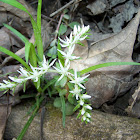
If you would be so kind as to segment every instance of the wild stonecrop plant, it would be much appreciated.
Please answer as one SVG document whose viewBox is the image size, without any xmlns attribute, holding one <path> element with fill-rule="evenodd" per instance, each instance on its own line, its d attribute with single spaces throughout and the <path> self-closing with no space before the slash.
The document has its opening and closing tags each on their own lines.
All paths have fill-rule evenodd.
<svg viewBox="0 0 140 140">
<path fill-rule="evenodd" d="M 81 120 L 87 123 L 91 121 L 91 113 L 92 107 L 88 100 L 92 97 L 86 93 L 86 89 L 84 85 L 89 75 L 83 76 L 82 75 L 99 68 L 118 65 L 140 65 L 139 63 L 131 62 L 113 62 L 105 63 L 89 67 L 81 71 L 77 71 L 77 69 L 70 69 L 71 61 L 81 59 L 73 54 L 76 44 L 81 44 L 80 42 L 88 38 L 89 26 L 74 26 L 74 28 L 70 35 L 64 39 L 58 38 L 58 42 L 57 47 L 58 58 L 53 60 L 47 60 L 43 52 L 43 48 L 41 34 L 41 10 L 42 0 L 38 0 L 37 21 L 34 20 L 32 16 L 24 6 L 15 0 L 0 0 L 5 3 L 9 4 L 26 12 L 30 17 L 33 28 L 35 39 L 35 43 L 30 43 L 28 39 L 19 32 L 10 26 L 5 24 L 3 25 L 6 27 L 18 36 L 25 44 L 25 58 L 26 62 L 17 55 L 1 46 L 0 47 L 0 51 L 1 51 L 11 56 L 22 64 L 22 65 L 18 71 L 20 75 L 19 77 L 14 77 L 8 76 L 9 80 L 3 80 L 3 83 L 0 83 L 0 90 L 5 92 L 13 91 L 14 96 L 14 91 L 17 86 L 24 84 L 24 92 L 25 90 L 27 80 L 32 80 L 38 92 L 36 95 L 36 103 L 33 110 L 31 115 L 28 121 L 20 134 L 17 139 L 18 140 L 22 139 L 25 133 L 29 126 L 39 109 L 42 102 L 47 94 L 51 97 L 55 94 L 56 99 L 53 106 L 60 107 L 63 115 L 62 117 L 63 121 L 63 126 L 65 126 L 65 117 L 67 114 L 67 101 L 71 108 L 71 114 L 79 108 L 79 112 L 78 117 L 81 116 Z M 58 73 L 52 80 L 44 80 L 44 75 L 51 72 L 52 73 Z M 63 52 L 62 48 L 65 48 Z M 57 97 L 58 94 L 60 98 Z"/>
<path fill-rule="evenodd" d="M 88 105 L 85 101 L 90 98 L 91 98 L 91 96 L 86 94 L 85 93 L 81 94 L 82 89 L 86 89 L 83 84 L 85 81 L 85 79 L 90 75 L 87 75 L 83 77 L 80 76 L 75 68 L 74 73 L 70 71 L 70 62 L 76 59 L 79 59 L 79 57 L 73 55 L 73 53 L 76 43 L 77 43 L 87 38 L 87 34 L 89 30 L 89 26 L 82 26 L 82 28 L 74 26 L 74 30 L 71 33 L 69 39 L 67 36 L 65 40 L 63 40 L 59 38 L 61 42 L 61 46 L 67 48 L 65 52 L 61 50 L 57 50 L 62 54 L 63 59 L 64 57 L 64 63 L 62 64 L 59 59 L 58 61 L 58 65 L 54 66 L 53 66 L 56 61 L 56 59 L 55 59 L 49 64 L 44 55 L 42 63 L 41 61 L 39 67 L 33 67 L 29 62 L 29 64 L 31 71 L 29 71 L 21 66 L 18 72 L 20 75 L 20 77 L 10 77 L 12 76 L 7 77 L 11 80 L 5 81 L 7 80 L 3 80 L 4 83 L 0 83 L 0 89 L 3 90 L 7 91 L 10 90 L 14 91 L 17 85 L 22 84 L 24 84 L 28 81 L 26 80 L 31 80 L 35 83 L 37 83 L 36 85 L 37 89 L 39 89 L 41 85 L 39 84 L 41 83 L 40 80 L 42 76 L 48 72 L 54 72 L 59 74 L 60 75 L 56 77 L 59 79 L 55 82 L 57 82 L 57 90 L 61 93 L 60 88 L 64 88 L 65 90 L 65 86 L 68 85 L 73 88 L 68 88 L 67 93 L 72 93 L 73 97 L 76 97 L 77 103 L 76 109 L 77 107 L 78 109 L 81 105 L 82 106 L 82 110 L 81 108 L 79 115 L 82 115 L 82 121 L 89 122 L 91 117 L 90 112 L 91 109 L 92 111 L 92 108 L 89 103 Z M 61 83 L 61 87 L 58 87 L 59 86 L 59 82 Z M 64 96 L 66 93 L 65 91 Z M 62 96 L 64 95 L 59 95 Z"/>
</svg>

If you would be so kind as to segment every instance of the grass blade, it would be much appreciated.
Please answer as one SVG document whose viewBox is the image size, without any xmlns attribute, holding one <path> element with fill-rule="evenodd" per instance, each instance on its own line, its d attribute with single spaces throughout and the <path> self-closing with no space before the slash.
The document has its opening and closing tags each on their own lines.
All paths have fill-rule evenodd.
<svg viewBox="0 0 140 140">
<path fill-rule="evenodd" d="M 18 38 L 19 37 L 25 44 L 28 42 L 29 42 L 29 40 L 19 32 L 17 30 L 10 26 L 6 24 L 3 25 L 15 34 Z"/>
<path fill-rule="evenodd" d="M 17 138 L 17 140 L 22 140 L 28 128 L 36 115 L 39 109 L 39 108 L 38 106 L 37 108 L 37 103 L 35 103 L 35 104 L 31 110 L 30 110 L 31 112 L 33 108 L 35 108 L 32 114 L 25 125 L 21 132 Z M 40 96 L 39 103 L 39 107 L 40 105 L 42 102 L 44 98 L 43 95 L 41 98 Z M 28 111 L 28 113 L 29 113 L 29 112 Z"/>
<path fill-rule="evenodd" d="M 29 14 L 28 10 L 20 3 L 15 0 L 0 0 L 1 1 L 15 7 L 24 11 Z"/>
<path fill-rule="evenodd" d="M 60 96 L 61 100 L 62 108 L 62 117 L 63 127 L 65 127 L 65 123 L 66 115 L 65 104 L 65 100 L 64 96 Z"/>
<path fill-rule="evenodd" d="M 33 44 L 31 42 L 30 47 L 30 54 L 29 52 L 30 56 L 29 57 L 31 65 L 34 67 L 37 67 L 37 60 L 35 48 Z"/>
<path fill-rule="evenodd" d="M 25 59 L 27 64 L 28 64 L 29 56 L 31 45 L 30 41 L 29 43 L 28 41 L 25 45 Z"/>
<path fill-rule="evenodd" d="M 112 66 L 121 65 L 140 65 L 140 63 L 132 62 L 109 62 L 107 63 L 100 64 L 93 66 L 92 66 L 88 68 L 81 70 L 80 73 L 81 75 L 89 72 L 99 68 Z"/>
<path fill-rule="evenodd" d="M 5 48 L 0 46 L 0 51 L 12 57 L 18 61 L 25 67 L 29 70 L 31 70 L 31 69 L 28 65 L 24 60 L 14 53 L 10 51 Z"/>
<path fill-rule="evenodd" d="M 38 0 L 38 4 L 37 13 L 37 25 L 40 32 L 41 34 L 41 10 L 42 4 L 42 0 Z"/>
<path fill-rule="evenodd" d="M 17 140 L 22 140 L 28 128 L 36 115 L 39 109 L 39 108 L 36 107 L 34 111 L 28 120 L 21 132 L 17 138 Z"/>
<path fill-rule="evenodd" d="M 33 27 L 35 38 L 36 43 L 37 45 L 37 49 L 39 60 L 41 60 L 42 62 L 43 58 L 43 47 L 41 34 L 38 28 L 36 23 L 31 15 L 30 16 L 31 22 Z"/>
</svg>

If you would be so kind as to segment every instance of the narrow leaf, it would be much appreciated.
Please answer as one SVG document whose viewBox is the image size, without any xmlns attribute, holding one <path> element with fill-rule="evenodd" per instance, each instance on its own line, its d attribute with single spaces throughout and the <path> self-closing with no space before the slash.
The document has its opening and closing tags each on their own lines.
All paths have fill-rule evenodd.
<svg viewBox="0 0 140 140">
<path fill-rule="evenodd" d="M 41 34 L 38 28 L 36 23 L 31 15 L 30 16 L 31 22 L 33 27 L 35 38 L 35 40 L 37 45 L 37 49 L 39 60 L 42 61 L 43 59 L 43 47 Z"/>
<path fill-rule="evenodd" d="M 19 56 L 12 52 L 3 47 L 0 46 L 0 51 L 12 57 L 18 61 L 29 70 L 31 70 L 27 63 L 21 58 Z"/>
<path fill-rule="evenodd" d="M 42 4 L 42 0 L 38 0 L 38 4 L 37 15 L 37 25 L 40 32 L 41 34 L 41 10 Z"/>
<path fill-rule="evenodd" d="M 31 42 L 30 44 L 30 50 L 29 55 L 30 53 L 29 58 L 30 62 L 33 67 L 37 67 L 37 60 L 35 48 L 33 44 Z"/>
<path fill-rule="evenodd" d="M 29 40 L 19 32 L 17 30 L 10 26 L 6 24 L 3 25 L 15 34 L 18 38 L 19 37 L 25 44 L 28 42 L 29 42 Z"/>
<path fill-rule="evenodd" d="M 64 96 L 60 96 L 61 100 L 62 108 L 62 117 L 63 127 L 65 127 L 65 121 L 66 115 L 65 104 L 65 100 Z"/>
<path fill-rule="evenodd" d="M 63 66 L 64 66 L 64 59 L 62 55 L 59 51 L 57 51 L 58 55 L 58 58 Z M 57 49 L 60 50 L 61 50 L 60 40 L 58 39 Z"/>
<path fill-rule="evenodd" d="M 31 44 L 32 43 L 28 42 L 25 44 L 25 59 L 27 64 L 28 64 L 29 56 Z"/>
<path fill-rule="evenodd" d="M 36 115 L 39 109 L 37 106 L 34 111 L 28 120 L 21 132 L 17 138 L 17 140 L 22 140 L 28 128 Z"/>
<path fill-rule="evenodd" d="M 132 62 L 108 62 L 110 63 L 97 64 L 99 65 L 92 66 L 88 68 L 84 69 L 81 71 L 80 72 L 81 75 L 87 73 L 96 69 L 103 68 L 101 67 L 106 67 L 118 65 L 140 65 L 140 63 Z"/>
<path fill-rule="evenodd" d="M 24 11 L 29 14 L 28 10 L 20 3 L 15 0 L 0 0 L 1 1 L 15 7 Z"/>
</svg>

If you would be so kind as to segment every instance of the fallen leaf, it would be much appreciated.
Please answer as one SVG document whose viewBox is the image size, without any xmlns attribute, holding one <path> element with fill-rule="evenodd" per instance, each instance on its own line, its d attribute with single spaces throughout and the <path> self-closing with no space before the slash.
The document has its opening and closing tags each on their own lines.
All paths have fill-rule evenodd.
<svg viewBox="0 0 140 140">
<path fill-rule="evenodd" d="M 74 52 L 75 56 L 79 56 L 83 59 L 73 61 L 71 64 L 71 68 L 75 68 L 76 67 L 79 71 L 81 70 L 89 67 L 95 65 L 108 62 L 121 62 L 119 61 L 128 62 L 133 62 L 132 57 L 133 47 L 135 40 L 138 27 L 140 18 L 140 9 L 139 11 L 135 17 L 121 32 L 110 37 L 95 43 L 91 44 L 89 51 L 87 46 L 85 47 L 77 46 Z M 86 85 L 87 92 L 92 96 L 91 101 L 93 107 L 97 108 L 101 106 L 104 103 L 111 100 L 114 96 L 118 96 L 125 87 L 127 90 L 131 88 L 131 76 L 135 73 L 139 71 L 139 67 L 137 66 L 114 66 L 112 67 L 100 68 L 100 69 L 93 71 L 90 73 L 90 77 Z"/>
</svg>

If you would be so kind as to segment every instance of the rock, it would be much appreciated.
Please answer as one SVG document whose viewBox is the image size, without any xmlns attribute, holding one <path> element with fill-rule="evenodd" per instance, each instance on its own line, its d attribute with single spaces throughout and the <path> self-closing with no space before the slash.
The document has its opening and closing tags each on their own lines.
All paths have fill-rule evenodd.
<svg viewBox="0 0 140 140">
<path fill-rule="evenodd" d="M 77 113 L 71 116 L 66 117 L 66 126 L 67 127 L 63 128 L 62 123 L 62 118 L 61 111 L 60 111 L 52 106 L 52 102 L 49 102 L 46 106 L 46 111 L 43 130 L 44 132 L 44 140 L 89 140 L 106 139 L 117 140 L 124 139 L 135 140 L 140 138 L 140 122 L 138 119 L 127 117 L 108 114 L 94 110 L 92 113 L 92 122 L 86 125 L 87 124 L 82 123 L 80 119 L 76 119 L 76 117 Z M 7 124 L 4 136 L 4 138 L 9 140 L 10 139 L 15 138 L 18 136 L 26 122 L 29 117 L 24 117 L 29 110 L 30 106 L 32 105 L 31 101 L 25 102 L 27 103 L 23 103 L 13 108 L 9 118 Z M 26 134 L 23 139 L 24 140 L 39 140 L 40 138 L 40 115 L 38 114 L 33 121 Z"/>
</svg>

